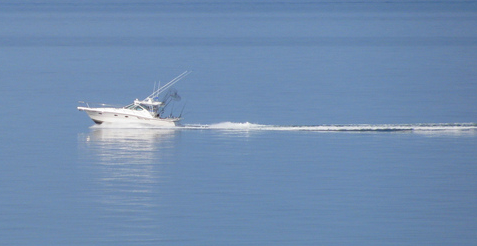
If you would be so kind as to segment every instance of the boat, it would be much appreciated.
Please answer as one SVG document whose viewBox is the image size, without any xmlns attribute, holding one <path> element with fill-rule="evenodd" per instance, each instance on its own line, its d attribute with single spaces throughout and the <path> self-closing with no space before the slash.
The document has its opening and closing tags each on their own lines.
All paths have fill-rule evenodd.
<svg viewBox="0 0 477 246">
<path fill-rule="evenodd" d="M 145 124 L 162 127 L 173 127 L 180 124 L 182 113 L 178 116 L 173 116 L 171 111 L 170 115 L 164 116 L 167 107 L 172 102 L 180 100 L 180 97 L 175 89 L 170 87 L 186 76 L 192 72 L 190 71 L 186 71 L 181 74 L 163 86 L 155 89 L 151 95 L 142 100 L 135 99 L 132 103 L 123 107 L 115 107 L 111 105 L 101 104 L 97 107 L 91 107 L 89 103 L 79 101 L 85 106 L 78 106 L 77 110 L 86 112 L 89 117 L 97 124 L 108 123 L 136 123 Z M 159 95 L 165 93 L 161 101 L 159 99 Z"/>
</svg>

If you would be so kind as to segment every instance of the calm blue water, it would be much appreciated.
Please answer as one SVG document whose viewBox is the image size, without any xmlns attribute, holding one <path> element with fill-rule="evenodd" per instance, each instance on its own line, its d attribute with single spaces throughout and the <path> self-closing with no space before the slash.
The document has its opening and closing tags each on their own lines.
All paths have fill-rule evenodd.
<svg viewBox="0 0 477 246">
<path fill-rule="evenodd" d="M 0 123 L 0 245 L 476 245 L 477 239 L 477 1 L 446 2 L 356 1 L 329 2 L 261 1 L 226 3 L 211 1 L 140 3 L 125 1 L 41 1 L 0 3 L 0 101 L 3 113 Z M 185 104 L 183 127 L 172 129 L 158 129 L 143 127 L 94 126 L 85 113 L 76 111 L 77 101 L 127 104 L 152 92 L 154 82 L 165 83 L 186 70 L 195 71 L 176 86 Z"/>
</svg>

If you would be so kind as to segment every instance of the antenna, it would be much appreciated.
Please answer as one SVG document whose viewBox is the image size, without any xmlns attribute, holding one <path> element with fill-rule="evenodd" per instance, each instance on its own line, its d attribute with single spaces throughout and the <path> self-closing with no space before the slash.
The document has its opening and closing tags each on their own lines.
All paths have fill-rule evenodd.
<svg viewBox="0 0 477 246">
<path fill-rule="evenodd" d="M 181 118 L 185 107 L 187 103 L 187 101 L 186 101 L 183 107 L 182 108 L 182 109 L 178 118 Z"/>
</svg>

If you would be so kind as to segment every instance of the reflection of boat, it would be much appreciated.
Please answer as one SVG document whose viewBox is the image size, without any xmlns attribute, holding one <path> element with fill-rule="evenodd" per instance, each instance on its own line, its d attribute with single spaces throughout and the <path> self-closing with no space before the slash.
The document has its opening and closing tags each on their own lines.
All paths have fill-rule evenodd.
<svg viewBox="0 0 477 246">
<path fill-rule="evenodd" d="M 86 136 L 86 142 L 94 142 L 102 145 L 112 143 L 119 145 L 123 144 L 122 149 L 126 149 L 139 148 L 133 151 L 142 151 L 147 150 L 148 146 L 163 142 L 168 141 L 176 135 L 177 131 L 173 129 L 165 129 L 145 128 L 141 129 L 117 128 L 103 128 L 103 126 L 93 126 L 91 133 Z"/>
<path fill-rule="evenodd" d="M 171 128 L 169 129 L 146 128 L 140 129 L 136 128 L 132 129 L 124 128 L 103 128 L 103 125 L 92 126 L 93 131 L 87 134 L 80 134 L 78 139 L 86 147 L 85 150 L 92 151 L 99 161 L 98 163 L 109 165 L 116 164 L 114 165 L 144 164 L 160 162 L 165 155 L 170 155 L 171 146 L 175 146 L 176 138 L 180 132 Z M 85 156 L 93 156 L 89 154 Z"/>
<path fill-rule="evenodd" d="M 170 176 L 170 168 L 177 163 L 178 159 L 176 148 L 181 132 L 173 128 L 162 129 L 145 127 L 132 129 L 119 127 L 115 129 L 113 124 L 107 125 L 93 125 L 88 132 L 78 133 L 78 155 L 81 165 L 77 165 L 81 175 L 85 177 L 84 182 L 88 188 L 83 191 L 97 211 L 104 217 L 113 218 L 100 223 L 107 228 L 114 228 L 115 234 L 120 235 L 120 241 L 136 242 L 138 238 L 143 242 L 159 242 L 163 239 L 156 233 L 161 231 L 157 223 L 147 223 L 153 218 L 164 208 L 164 202 L 161 198 Z"/>
<path fill-rule="evenodd" d="M 103 104 L 99 107 L 91 107 L 87 102 L 85 107 L 83 106 L 77 107 L 78 110 L 85 111 L 88 115 L 95 123 L 100 124 L 104 122 L 111 123 L 144 123 L 159 126 L 165 126 L 165 127 L 177 125 L 181 119 L 181 115 L 177 116 L 172 116 L 172 112 L 167 118 L 163 116 L 165 109 L 170 103 L 172 101 L 180 100 L 180 97 L 175 90 L 168 90 L 172 85 L 179 81 L 190 73 L 190 71 L 186 71 L 155 91 L 143 100 L 136 99 L 132 104 L 122 107 L 113 107 Z M 167 90 L 168 91 L 160 102 L 158 96 Z"/>
</svg>

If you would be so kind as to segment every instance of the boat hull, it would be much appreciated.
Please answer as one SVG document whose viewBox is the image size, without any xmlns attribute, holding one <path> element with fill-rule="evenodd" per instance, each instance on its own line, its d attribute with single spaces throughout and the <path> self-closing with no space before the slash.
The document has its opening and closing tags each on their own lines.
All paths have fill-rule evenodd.
<svg viewBox="0 0 477 246">
<path fill-rule="evenodd" d="M 128 114 L 119 112 L 109 112 L 100 108 L 96 108 L 78 107 L 78 110 L 85 111 L 88 115 L 96 124 L 109 123 L 120 123 L 124 124 L 131 123 L 147 124 L 150 125 L 166 127 L 173 127 L 179 125 L 180 118 L 160 118 L 146 117 L 139 115 Z"/>
</svg>

